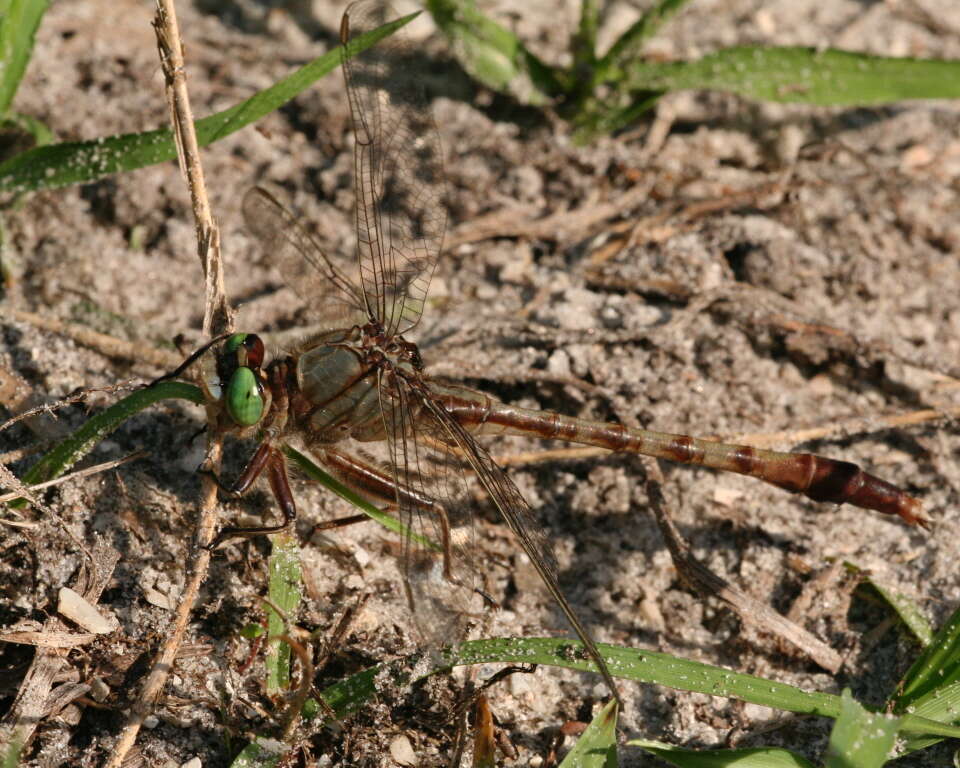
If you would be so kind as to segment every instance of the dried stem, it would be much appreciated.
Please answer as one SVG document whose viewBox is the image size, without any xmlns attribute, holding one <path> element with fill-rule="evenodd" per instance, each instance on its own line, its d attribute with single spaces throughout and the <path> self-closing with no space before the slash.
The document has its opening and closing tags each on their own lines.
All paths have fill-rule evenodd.
<svg viewBox="0 0 960 768">
<path fill-rule="evenodd" d="M 173 0 L 158 0 L 154 23 L 181 167 L 189 186 L 194 214 L 199 253 L 206 283 L 206 296 L 203 328 L 206 336 L 218 335 L 232 327 L 232 317 L 224 292 L 219 231 L 212 218 L 206 191 L 186 85 L 183 54 Z M 181 643 L 196 599 L 209 567 L 210 551 L 202 545 L 212 541 L 217 519 L 217 488 L 214 480 L 204 477 L 200 520 L 194 541 L 194 555 L 188 558 L 189 568 L 186 584 L 169 634 L 153 663 L 151 671 L 129 715 L 105 768 L 119 768 L 135 741 L 140 728 L 158 701 Z M 222 441 L 216 430 L 210 430 L 207 456 L 214 468 L 219 467 L 222 451 Z M 214 423 L 217 415 L 212 404 L 208 409 L 208 423 Z"/>
<path fill-rule="evenodd" d="M 750 624 L 761 631 L 775 634 L 802 651 L 813 661 L 831 673 L 836 673 L 843 665 L 843 658 L 832 648 L 798 625 L 782 616 L 767 606 L 739 590 L 712 572 L 693 556 L 688 543 L 683 539 L 669 515 L 661 491 L 663 479 L 656 461 L 651 459 L 643 461 L 649 475 L 647 486 L 651 509 L 660 530 L 666 541 L 674 564 L 684 581 L 700 595 L 716 597 L 731 607 L 745 624 Z"/>
</svg>

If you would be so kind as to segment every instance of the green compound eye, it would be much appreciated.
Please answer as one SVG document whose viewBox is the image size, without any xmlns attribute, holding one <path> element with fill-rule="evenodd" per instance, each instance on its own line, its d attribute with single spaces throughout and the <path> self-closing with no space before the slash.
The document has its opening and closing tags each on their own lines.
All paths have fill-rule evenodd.
<svg viewBox="0 0 960 768">
<path fill-rule="evenodd" d="M 236 370 L 231 378 L 226 391 L 226 405 L 228 413 L 235 423 L 241 426 L 251 426 L 259 422 L 263 412 L 264 405 L 256 378 L 253 372 L 248 367 L 241 367 Z"/>
</svg>

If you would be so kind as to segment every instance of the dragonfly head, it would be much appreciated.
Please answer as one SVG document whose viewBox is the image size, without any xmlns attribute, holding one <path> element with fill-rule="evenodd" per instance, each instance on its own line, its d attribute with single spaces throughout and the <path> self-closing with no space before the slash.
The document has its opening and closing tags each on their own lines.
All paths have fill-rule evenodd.
<svg viewBox="0 0 960 768">
<path fill-rule="evenodd" d="M 264 415 L 265 405 L 262 368 L 265 353 L 264 345 L 260 337 L 254 334 L 237 333 L 229 337 L 225 342 L 217 358 L 217 372 L 219 380 L 222 384 L 221 398 L 229 416 L 238 427 L 248 427 L 256 425 Z"/>
</svg>

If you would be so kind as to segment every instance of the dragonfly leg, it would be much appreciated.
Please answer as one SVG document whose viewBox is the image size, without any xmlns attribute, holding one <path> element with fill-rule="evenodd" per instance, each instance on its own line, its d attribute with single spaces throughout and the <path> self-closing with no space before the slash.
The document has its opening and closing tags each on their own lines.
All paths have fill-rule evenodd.
<svg viewBox="0 0 960 768">
<path fill-rule="evenodd" d="M 205 459 L 198 470 L 199 473 L 212 479 L 223 493 L 234 499 L 238 499 L 246 493 L 263 471 L 271 457 L 272 447 L 268 442 L 262 442 L 239 477 L 231 484 L 224 483 L 220 476 L 212 469 L 208 459 Z"/>
<path fill-rule="evenodd" d="M 287 529 L 296 517 L 296 507 L 286 471 L 286 464 L 282 453 L 270 443 L 266 441 L 261 443 L 256 452 L 235 482 L 230 486 L 225 486 L 212 470 L 207 470 L 207 474 L 213 477 L 220 488 L 234 498 L 238 498 L 248 491 L 258 477 L 266 470 L 271 489 L 280 507 L 283 518 L 282 523 L 271 526 L 241 527 L 228 526 L 221 529 L 207 548 L 214 549 L 228 539 L 274 533 Z"/>
<path fill-rule="evenodd" d="M 322 453 L 323 464 L 333 471 L 338 477 L 353 489 L 366 496 L 395 508 L 399 500 L 401 506 L 418 508 L 434 515 L 438 522 L 440 532 L 443 576 L 445 580 L 457 586 L 464 586 L 453 574 L 452 540 L 448 513 L 444 506 L 434 499 L 412 488 L 396 483 L 391 476 L 354 457 L 338 451 L 328 450 Z M 339 527 L 339 523 L 352 524 L 354 519 L 366 516 L 352 516 L 329 522 L 325 527 Z M 497 602 L 488 594 L 477 588 L 473 588 L 489 606 L 499 607 Z"/>
<path fill-rule="evenodd" d="M 357 514 L 334 519 L 315 524 L 311 532 L 311 535 L 318 532 L 340 528 L 347 527 L 351 525 L 368 521 L 372 519 L 365 514 Z"/>
</svg>

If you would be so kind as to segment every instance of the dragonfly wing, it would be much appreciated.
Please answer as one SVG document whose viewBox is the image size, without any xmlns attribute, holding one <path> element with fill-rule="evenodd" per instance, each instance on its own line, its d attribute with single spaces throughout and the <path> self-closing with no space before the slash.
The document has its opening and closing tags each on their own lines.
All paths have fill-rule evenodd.
<svg viewBox="0 0 960 768">
<path fill-rule="evenodd" d="M 414 393 L 401 378 L 381 372 L 380 397 L 387 439 L 389 473 L 393 476 L 396 506 L 410 534 L 402 537 L 400 565 L 410 607 L 424 641 L 436 647 L 462 639 L 472 616 L 478 615 L 482 607 L 474 555 L 476 548 L 472 500 L 460 460 L 454 455 L 448 442 L 434 439 L 436 430 L 430 421 L 418 423 L 420 406 Z"/>
<path fill-rule="evenodd" d="M 428 385 L 421 381 L 412 383 L 412 399 L 416 399 L 421 415 L 420 421 L 425 424 L 433 423 L 432 429 L 457 449 L 464 461 L 474 473 L 519 541 L 544 583 L 598 667 L 612 693 L 617 696 L 616 685 L 595 643 L 562 593 L 558 584 L 556 562 L 551 546 L 541 526 L 535 519 L 531 509 L 514 483 L 475 439 L 431 394 Z"/>
<path fill-rule="evenodd" d="M 441 250 L 447 215 L 442 200 L 445 187 L 440 139 L 423 89 L 423 70 L 413 64 L 412 47 L 397 34 L 354 56 L 350 43 L 364 33 L 377 28 L 394 16 L 389 6 L 379 0 L 363 0 L 347 7 L 341 28 L 342 61 L 355 135 L 356 222 L 361 283 L 369 314 L 383 324 L 389 334 L 405 332 L 416 325 L 422 313 L 430 281 Z"/>
<path fill-rule="evenodd" d="M 348 327 L 365 317 L 364 304 L 360 290 L 348 274 L 330 259 L 319 245 L 302 227 L 293 216 L 266 190 L 255 186 L 244 195 L 242 209 L 247 228 L 259 241 L 265 255 L 278 270 L 286 282 L 315 313 L 335 327 Z"/>
</svg>

